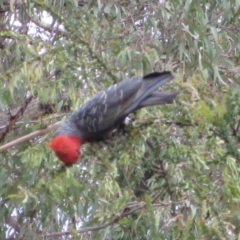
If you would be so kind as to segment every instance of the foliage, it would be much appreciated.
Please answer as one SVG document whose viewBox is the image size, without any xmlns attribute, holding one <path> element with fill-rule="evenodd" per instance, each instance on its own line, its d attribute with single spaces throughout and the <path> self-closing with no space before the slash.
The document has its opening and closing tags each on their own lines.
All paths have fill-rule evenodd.
<svg viewBox="0 0 240 240">
<path fill-rule="evenodd" d="M 46 0 L 10 1 L 0 0 L 0 68 L 1 72 L 0 105 L 2 114 L 10 109 L 25 106 L 27 97 L 31 96 L 46 107 L 52 105 L 47 114 L 32 117 L 24 107 L 22 111 L 22 118 L 17 120 L 2 142 L 4 144 L 52 124 L 69 115 L 61 110 L 65 102 L 65 94 L 70 100 L 72 112 L 96 93 L 128 76 L 143 75 L 153 71 L 171 70 L 175 75 L 175 80 L 167 88 L 182 92 L 174 104 L 141 109 L 132 118 L 124 133 L 116 132 L 112 139 L 99 143 L 87 144 L 83 146 L 81 159 L 78 164 L 70 168 L 64 168 L 48 148 L 47 143 L 51 133 L 14 146 L 1 153 L 0 184 L 0 239 L 160 239 L 239 239 L 240 170 L 239 159 L 240 126 L 239 43 L 240 6 L 238 1 L 190 1 L 175 0 L 171 1 L 68 1 L 64 0 L 54 1 Z M 1 124 L 0 135 L 4 130 L 7 124 Z"/>
</svg>

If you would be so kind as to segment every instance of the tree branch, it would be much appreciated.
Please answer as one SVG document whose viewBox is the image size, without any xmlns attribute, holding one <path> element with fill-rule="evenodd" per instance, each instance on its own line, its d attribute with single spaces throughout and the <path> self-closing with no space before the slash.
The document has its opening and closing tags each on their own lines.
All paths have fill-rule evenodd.
<svg viewBox="0 0 240 240">
<path fill-rule="evenodd" d="M 129 211 L 125 211 L 127 208 L 124 209 L 121 215 L 116 217 L 111 221 L 107 223 L 101 225 L 90 227 L 82 228 L 78 230 L 77 229 L 77 233 L 89 232 L 90 231 L 95 231 L 106 228 L 107 227 L 116 223 L 121 219 L 132 214 L 141 209 L 145 207 L 146 205 L 147 204 L 143 204 Z M 54 237 L 58 237 L 67 235 L 71 234 L 71 231 L 68 231 L 64 232 L 56 232 L 44 234 L 39 237 L 43 238 Z"/>
<path fill-rule="evenodd" d="M 61 121 L 60 121 L 51 125 L 44 129 L 39 130 L 24 136 L 15 140 L 4 145 L 0 147 L 0 152 L 2 152 L 12 147 L 24 142 L 28 141 L 37 137 L 40 136 L 44 135 L 61 124 Z"/>
<path fill-rule="evenodd" d="M 95 231 L 106 228 L 107 227 L 116 223 L 122 219 L 146 207 L 146 204 L 144 203 L 126 207 L 119 216 L 117 216 L 111 221 L 107 223 L 100 225 L 92 227 L 80 228 L 82 229 L 77 230 L 77 233 L 82 233 L 91 231 Z M 68 231 L 64 232 L 56 232 L 40 235 L 41 238 L 58 237 L 65 236 L 71 234 L 71 231 Z M 163 202 L 155 204 L 154 203 L 156 200 L 157 195 L 152 201 L 153 207 L 168 206 L 173 204 L 172 202 L 166 203 Z M 189 197 L 185 196 L 184 198 L 174 203 L 177 204 L 181 203 L 184 201 Z"/>
</svg>

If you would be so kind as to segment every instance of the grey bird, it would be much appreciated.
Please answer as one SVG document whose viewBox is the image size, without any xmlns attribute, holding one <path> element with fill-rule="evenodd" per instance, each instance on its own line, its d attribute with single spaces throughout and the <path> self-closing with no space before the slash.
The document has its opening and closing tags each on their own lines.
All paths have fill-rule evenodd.
<svg viewBox="0 0 240 240">
<path fill-rule="evenodd" d="M 67 165 L 72 165 L 79 159 L 79 148 L 83 143 L 101 140 L 107 137 L 112 130 L 120 125 L 129 114 L 141 108 L 149 106 L 172 103 L 178 94 L 178 92 L 158 92 L 157 89 L 173 79 L 171 72 L 166 71 L 164 72 L 154 72 L 142 77 L 134 77 L 130 79 L 124 80 L 112 86 L 106 90 L 97 94 L 69 117 L 55 132 L 49 144 L 49 146 L 55 153 L 58 158 Z"/>
</svg>

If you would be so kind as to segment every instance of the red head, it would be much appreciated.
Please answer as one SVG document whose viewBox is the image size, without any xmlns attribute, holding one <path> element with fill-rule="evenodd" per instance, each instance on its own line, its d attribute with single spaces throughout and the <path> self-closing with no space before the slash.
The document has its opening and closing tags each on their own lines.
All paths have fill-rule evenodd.
<svg viewBox="0 0 240 240">
<path fill-rule="evenodd" d="M 73 164 L 77 161 L 80 154 L 79 153 L 79 149 L 81 145 L 81 143 L 80 139 L 74 136 L 70 136 L 60 135 L 61 136 L 57 136 L 51 139 L 49 143 L 49 147 L 53 150 L 58 158 L 68 166 Z"/>
</svg>

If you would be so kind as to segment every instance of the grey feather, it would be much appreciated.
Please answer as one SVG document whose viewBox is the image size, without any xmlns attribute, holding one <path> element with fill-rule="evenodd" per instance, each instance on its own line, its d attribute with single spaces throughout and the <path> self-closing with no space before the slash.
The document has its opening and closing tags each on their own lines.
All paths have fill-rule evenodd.
<svg viewBox="0 0 240 240">
<path fill-rule="evenodd" d="M 142 101 L 137 109 L 141 109 L 139 108 L 150 106 L 164 104 L 168 104 L 173 103 L 173 101 L 179 93 L 180 92 L 157 92 L 153 93 L 144 100 Z"/>
</svg>

